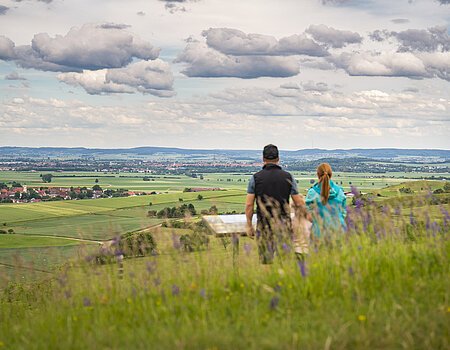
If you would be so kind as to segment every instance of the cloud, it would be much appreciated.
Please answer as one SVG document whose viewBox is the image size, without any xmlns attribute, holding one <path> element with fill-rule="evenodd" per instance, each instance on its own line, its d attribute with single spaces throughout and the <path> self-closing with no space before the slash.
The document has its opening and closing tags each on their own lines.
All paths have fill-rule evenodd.
<svg viewBox="0 0 450 350">
<path fill-rule="evenodd" d="M 27 80 L 27 79 L 19 75 L 18 72 L 14 71 L 6 75 L 5 76 L 5 80 Z"/>
<path fill-rule="evenodd" d="M 412 53 L 384 52 L 379 53 L 373 52 L 355 52 L 351 53 L 343 53 L 329 59 L 338 68 L 343 68 L 350 76 L 399 76 L 415 78 L 431 77 L 425 66 L 424 62 Z"/>
<path fill-rule="evenodd" d="M 120 68 L 130 63 L 134 58 L 148 60 L 157 58 L 160 50 L 123 29 L 125 25 L 108 23 L 102 25 L 86 24 L 79 28 L 74 27 L 64 36 L 58 35 L 52 38 L 46 33 L 36 34 L 33 39 L 31 45 L 26 45 L 15 48 L 11 40 L 0 36 L 0 47 L 9 46 L 9 50 L 5 51 L 6 55 L 0 50 L 0 59 L 15 59 L 17 64 L 23 67 L 51 71 L 73 71 L 92 70 L 108 68 Z M 13 51 L 11 53 L 11 42 Z"/>
<path fill-rule="evenodd" d="M 165 7 L 170 13 L 181 12 L 185 12 L 187 11 L 185 7 L 181 4 L 184 4 L 190 2 L 196 2 L 200 0 L 159 0 L 165 3 Z"/>
<path fill-rule="evenodd" d="M 437 26 L 432 28 L 417 30 L 419 29 L 410 29 L 400 32 L 391 32 L 391 36 L 395 37 L 400 43 L 399 51 L 422 51 L 426 52 L 441 51 L 450 51 L 450 36 L 447 27 L 443 26 Z"/>
<path fill-rule="evenodd" d="M 446 5 L 450 4 L 450 0 L 435 0 L 437 1 L 442 5 Z"/>
<path fill-rule="evenodd" d="M 305 31 L 310 34 L 317 41 L 325 44 L 334 48 L 342 48 L 349 44 L 357 43 L 361 43 L 363 39 L 358 33 L 349 31 L 335 29 L 322 24 L 317 25 L 312 25 Z"/>
<path fill-rule="evenodd" d="M 104 29 L 126 29 L 131 27 L 131 25 L 124 24 L 110 23 L 105 23 L 100 25 L 97 27 Z"/>
<path fill-rule="evenodd" d="M 410 19 L 399 18 L 395 18 L 397 19 L 392 19 L 391 22 L 397 24 L 403 24 L 411 22 L 408 20 Z"/>
<path fill-rule="evenodd" d="M 321 57 L 328 55 L 328 52 L 321 46 L 304 34 L 298 34 L 282 38 L 279 40 L 272 36 L 259 34 L 247 34 L 237 29 L 225 28 L 211 28 L 202 32 L 202 34 L 206 39 L 207 45 L 212 48 L 225 54 L 240 56 L 243 55 L 271 55 L 275 56 L 296 55 L 304 55 Z"/>
<path fill-rule="evenodd" d="M 147 14 L 145 12 L 141 11 L 140 11 L 136 13 L 138 16 L 144 16 Z"/>
<path fill-rule="evenodd" d="M 448 99 L 415 93 L 373 90 L 361 90 L 343 93 L 330 88 L 326 91 L 309 91 L 300 86 L 296 89 L 286 89 L 279 87 L 263 88 L 255 87 L 226 89 L 212 95 L 186 99 L 160 99 L 146 103 L 123 104 L 104 106 L 97 104 L 93 105 L 76 100 L 40 99 L 23 96 L 1 100 L 0 127 L 4 131 L 5 142 L 23 142 L 38 132 L 41 137 L 57 144 L 79 146 L 79 136 L 81 131 L 85 140 L 93 145 L 135 146 L 142 140 L 152 140 L 152 144 L 166 145 L 170 136 L 172 145 L 188 147 L 199 146 L 198 140 L 211 147 L 225 147 L 232 142 L 235 147 L 241 147 L 247 141 L 263 144 L 267 139 L 292 140 L 290 147 L 300 148 L 308 145 L 310 138 L 303 144 L 301 135 L 313 134 L 323 147 L 345 147 L 349 139 L 353 147 L 360 142 L 368 142 L 368 137 L 379 139 L 379 146 L 386 145 L 386 138 L 400 145 L 406 140 L 416 140 L 416 147 L 429 147 L 430 140 L 434 140 L 433 145 L 444 145 L 450 129 L 448 114 L 450 110 L 450 103 Z M 256 138 L 248 138 L 248 130 L 252 130 Z M 329 138 L 330 133 L 337 138 Z M 310 82 L 317 86 L 319 82 Z"/>
<path fill-rule="evenodd" d="M 73 86 L 80 86 L 87 92 L 94 95 L 99 94 L 122 93 L 134 93 L 137 91 L 146 94 L 150 94 L 161 97 L 170 97 L 174 95 L 173 88 L 173 76 L 168 63 L 158 59 L 151 61 L 140 61 L 132 63 L 126 67 L 92 71 L 86 70 L 81 73 L 73 72 L 59 74 L 58 79 L 63 82 Z"/>
<path fill-rule="evenodd" d="M 34 0 L 38 2 L 43 2 L 48 4 L 54 1 L 52 0 Z M 26 0 L 13 0 L 11 1 L 18 2 L 22 2 Z"/>
<path fill-rule="evenodd" d="M 181 63 L 186 63 L 187 67 L 181 72 L 190 77 L 236 77 L 241 78 L 274 77 L 285 77 L 294 76 L 299 73 L 299 64 L 297 59 L 293 57 L 261 56 L 229 56 L 222 53 L 207 46 L 206 44 L 198 42 L 192 42 L 187 44 L 186 48 L 177 57 L 176 62 Z"/>
<path fill-rule="evenodd" d="M 0 5 L 0 15 L 5 15 L 6 13 L 9 9 L 10 8 L 2 5 Z"/>
<path fill-rule="evenodd" d="M 15 58 L 16 57 L 15 50 L 15 45 L 13 41 L 6 37 L 2 35 L 0 35 L 0 60 L 10 60 Z"/>
</svg>

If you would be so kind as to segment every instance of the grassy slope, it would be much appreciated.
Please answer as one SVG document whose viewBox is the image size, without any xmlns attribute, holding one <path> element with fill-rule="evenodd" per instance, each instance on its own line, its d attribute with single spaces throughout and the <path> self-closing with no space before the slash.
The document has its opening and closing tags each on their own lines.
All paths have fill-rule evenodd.
<svg viewBox="0 0 450 350">
<path fill-rule="evenodd" d="M 0 340 L 9 348 L 45 349 L 50 348 L 127 348 L 142 349 L 156 346 L 162 349 L 222 348 L 227 349 L 307 349 L 328 348 L 338 349 L 399 348 L 441 349 L 449 347 L 448 331 L 449 293 L 450 288 L 449 267 L 446 263 L 450 248 L 448 240 L 425 238 L 415 242 L 389 239 L 374 244 L 364 236 L 355 236 L 339 249 L 328 249 L 323 245 L 307 259 L 307 276 L 303 277 L 295 263 L 288 256 L 272 266 L 262 266 L 258 263 L 254 241 L 244 240 L 240 244 L 250 244 L 250 254 L 246 254 L 242 248 L 238 259 L 233 259 L 232 251 L 215 248 L 199 254 L 180 254 L 173 250 L 171 254 L 158 257 L 137 259 L 126 261 L 124 279 L 117 278 L 117 266 L 69 270 L 59 281 L 41 288 L 26 290 L 11 288 L 0 303 Z"/>
</svg>

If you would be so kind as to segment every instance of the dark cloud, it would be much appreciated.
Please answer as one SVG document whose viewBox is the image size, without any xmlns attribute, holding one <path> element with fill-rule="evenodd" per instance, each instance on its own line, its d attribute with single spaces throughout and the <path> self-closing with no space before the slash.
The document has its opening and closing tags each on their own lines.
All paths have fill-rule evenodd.
<svg viewBox="0 0 450 350">
<path fill-rule="evenodd" d="M 436 26 L 425 30 L 411 29 L 400 32 L 391 32 L 391 36 L 395 37 L 400 43 L 399 51 L 414 51 L 429 52 L 440 51 L 444 52 L 450 50 L 450 38 L 447 27 L 443 26 Z"/>
<path fill-rule="evenodd" d="M 353 0 L 320 0 L 323 5 L 340 5 L 347 4 L 355 1 Z"/>
<path fill-rule="evenodd" d="M 308 33 L 317 41 L 325 44 L 334 48 L 341 48 L 349 44 L 358 43 L 362 43 L 362 37 L 358 33 L 344 30 L 338 30 L 328 26 L 321 24 L 317 25 L 312 25 L 305 31 Z"/>
<path fill-rule="evenodd" d="M 410 19 L 399 18 L 395 18 L 397 19 L 392 19 L 391 22 L 397 24 L 402 24 L 411 22 L 408 20 Z"/>
<path fill-rule="evenodd" d="M 0 37 L 0 59 L 14 59 L 18 65 L 27 68 L 34 68 L 49 71 L 81 71 L 85 69 L 94 70 L 98 69 L 123 67 L 130 63 L 134 58 L 147 60 L 159 57 L 159 50 L 147 42 L 122 29 L 124 25 L 111 24 L 101 25 L 86 24 L 79 28 L 74 27 L 64 36 L 59 35 L 51 38 L 47 33 L 35 34 L 31 44 L 14 48 L 14 43 L 6 37 Z"/>
<path fill-rule="evenodd" d="M 301 55 L 315 56 L 320 57 L 328 55 L 327 51 L 313 40 L 302 34 L 298 34 L 282 38 L 279 40 L 272 36 L 259 34 L 247 34 L 239 30 L 228 28 L 211 28 L 202 32 L 206 39 L 207 45 L 212 48 L 225 54 L 239 56 L 243 55 L 247 56 L 251 55 L 276 56 Z"/>
<path fill-rule="evenodd" d="M 135 62 L 123 68 L 106 69 L 94 71 L 85 70 L 81 73 L 72 72 L 59 74 L 58 79 L 63 82 L 73 86 L 80 86 L 87 92 L 94 95 L 99 94 L 122 93 L 129 93 L 140 92 L 146 94 L 151 94 L 160 97 L 170 97 L 174 95 L 173 88 L 173 76 L 168 63 L 158 59 L 150 61 L 143 61 Z"/>
<path fill-rule="evenodd" d="M 145 16 L 146 15 L 145 12 L 141 11 L 140 11 L 136 13 L 138 16 Z"/>
<path fill-rule="evenodd" d="M 175 62 L 186 63 L 187 67 L 182 72 L 189 77 L 231 77 L 246 78 L 269 77 L 285 77 L 294 76 L 299 73 L 299 64 L 297 59 L 293 57 L 261 56 L 229 56 L 209 47 L 203 43 L 195 42 L 190 42 L 178 57 Z"/>
<path fill-rule="evenodd" d="M 435 0 L 437 1 L 442 5 L 446 5 L 450 4 L 450 0 Z"/>
<path fill-rule="evenodd" d="M 10 73 L 5 76 L 5 80 L 25 80 L 27 79 L 23 77 L 18 74 L 18 72 L 14 71 Z"/>
<path fill-rule="evenodd" d="M 165 7 L 170 13 L 181 12 L 185 12 L 187 11 L 185 6 L 182 4 L 196 2 L 200 0 L 159 0 L 165 3 Z"/>
<path fill-rule="evenodd" d="M 391 36 L 391 32 L 390 32 L 387 30 L 376 30 L 370 33 L 369 34 L 369 38 L 374 41 L 381 42 L 386 40 Z"/>
<path fill-rule="evenodd" d="M 9 9 L 10 8 L 2 5 L 0 5 L 0 15 L 5 15 L 6 13 Z"/>
</svg>

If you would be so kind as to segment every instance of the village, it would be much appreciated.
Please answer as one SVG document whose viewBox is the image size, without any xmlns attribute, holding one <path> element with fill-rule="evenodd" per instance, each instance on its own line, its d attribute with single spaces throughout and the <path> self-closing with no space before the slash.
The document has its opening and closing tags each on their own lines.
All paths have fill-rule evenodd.
<svg viewBox="0 0 450 350">
<path fill-rule="evenodd" d="M 0 183 L 0 203 L 29 203 L 45 201 L 76 200 L 121 197 L 125 197 L 152 194 L 157 194 L 157 192 L 151 192 L 129 191 L 125 189 L 107 189 L 103 190 L 100 186 L 96 184 L 92 188 L 82 187 L 37 187 L 33 188 L 14 182 L 10 188 L 5 183 Z"/>
</svg>

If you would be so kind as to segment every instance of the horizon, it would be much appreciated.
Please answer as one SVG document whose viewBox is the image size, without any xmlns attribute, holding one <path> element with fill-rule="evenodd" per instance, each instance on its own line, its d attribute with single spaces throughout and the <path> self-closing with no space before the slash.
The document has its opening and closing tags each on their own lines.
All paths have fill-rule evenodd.
<svg viewBox="0 0 450 350">
<path fill-rule="evenodd" d="M 10 146 L 6 145 L 4 146 L 0 145 L 0 149 L 9 148 L 41 149 L 75 149 L 98 150 L 127 150 L 148 148 L 172 149 L 202 151 L 262 151 L 263 145 L 260 149 L 240 148 L 189 148 L 166 146 L 148 146 L 122 147 L 114 147 L 108 148 L 76 146 L 71 147 L 57 146 Z M 389 147 L 376 147 L 372 148 L 368 147 L 356 147 L 352 148 L 309 148 L 287 149 L 278 148 L 281 151 L 293 152 L 300 151 L 341 151 L 364 150 L 389 150 L 434 151 L 450 151 L 450 148 L 411 148 Z"/>
<path fill-rule="evenodd" d="M 286 150 L 311 149 L 395 148 L 450 149 L 450 3 L 446 0 L 364 0 L 288 0 L 284 1 L 232 0 L 132 0 L 124 7 L 119 1 L 57 0 L 35 1 L 0 0 L 0 119 L 1 145 L 20 144 L 26 147 L 51 147 L 132 148 L 144 143 L 190 149 L 259 149 L 261 145 L 273 143 Z"/>
</svg>

